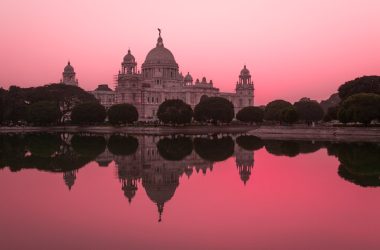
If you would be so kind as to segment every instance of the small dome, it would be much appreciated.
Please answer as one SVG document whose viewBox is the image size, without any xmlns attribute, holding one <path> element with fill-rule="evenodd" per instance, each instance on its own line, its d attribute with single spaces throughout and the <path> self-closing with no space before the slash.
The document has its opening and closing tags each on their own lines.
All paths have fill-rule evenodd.
<svg viewBox="0 0 380 250">
<path fill-rule="evenodd" d="M 192 77 L 189 73 L 190 72 L 188 72 L 184 79 L 185 82 L 193 82 L 193 78 Z"/>
<path fill-rule="evenodd" d="M 126 63 L 135 63 L 135 58 L 131 53 L 130 49 L 129 48 L 127 55 L 124 56 L 123 62 Z"/>
<path fill-rule="evenodd" d="M 70 60 L 66 66 L 65 65 L 64 72 L 66 73 L 70 73 L 74 72 L 74 68 L 71 66 L 70 62 Z"/>
<path fill-rule="evenodd" d="M 246 65 L 243 66 L 245 67 L 241 70 L 240 75 L 243 76 L 250 76 L 250 72 L 246 67 Z"/>
</svg>

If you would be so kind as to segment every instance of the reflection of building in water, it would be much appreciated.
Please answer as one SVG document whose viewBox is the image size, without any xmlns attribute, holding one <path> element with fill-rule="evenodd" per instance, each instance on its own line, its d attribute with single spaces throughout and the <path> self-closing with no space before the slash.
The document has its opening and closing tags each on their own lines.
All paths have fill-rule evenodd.
<svg viewBox="0 0 380 250">
<path fill-rule="evenodd" d="M 72 187 L 75 183 L 76 177 L 76 173 L 77 175 L 78 170 L 70 170 L 72 171 L 67 171 L 63 173 L 63 178 L 65 182 L 65 183 L 69 190 L 71 190 Z"/>
<path fill-rule="evenodd" d="M 243 181 L 245 185 L 249 179 L 251 174 L 251 171 L 254 165 L 254 152 L 252 151 L 245 150 L 241 148 L 236 144 L 235 145 L 235 146 L 236 165 L 240 175 L 241 180 Z"/>
<path fill-rule="evenodd" d="M 117 176 L 122 184 L 122 189 L 126 197 L 131 202 L 137 191 L 137 183 L 141 180 L 143 186 L 148 196 L 158 207 L 159 221 L 161 221 L 161 217 L 164 208 L 164 204 L 172 198 L 179 184 L 179 179 L 182 174 L 186 174 L 189 178 L 192 173 L 194 167 L 199 170 L 200 168 L 205 174 L 208 168 L 212 169 L 212 162 L 207 162 L 198 156 L 194 151 L 189 155 L 180 161 L 171 161 L 163 159 L 159 153 L 156 144 L 160 137 L 146 136 L 138 136 L 139 144 L 137 151 L 134 154 L 126 156 L 114 156 L 115 164 L 117 168 Z"/>
<path fill-rule="evenodd" d="M 142 185 L 146 192 L 148 197 L 157 205 L 160 222 L 165 203 L 169 201 L 174 195 L 179 183 L 179 179 L 184 173 L 189 179 L 195 169 L 198 174 L 198 172 L 207 173 L 207 170 L 212 171 L 213 167 L 213 163 L 203 159 L 193 150 L 191 153 L 181 160 L 175 161 L 166 160 L 159 154 L 157 144 L 160 139 L 158 136 L 136 136 L 139 142 L 138 147 L 135 153 L 126 156 L 116 155 L 111 156 L 115 162 L 117 169 L 117 176 L 121 183 L 121 188 L 130 203 L 138 190 L 138 184 L 141 180 Z M 245 183 L 249 180 L 254 163 L 254 155 L 253 151 L 248 151 L 241 148 L 235 143 L 235 149 L 236 163 L 241 179 Z"/>
</svg>

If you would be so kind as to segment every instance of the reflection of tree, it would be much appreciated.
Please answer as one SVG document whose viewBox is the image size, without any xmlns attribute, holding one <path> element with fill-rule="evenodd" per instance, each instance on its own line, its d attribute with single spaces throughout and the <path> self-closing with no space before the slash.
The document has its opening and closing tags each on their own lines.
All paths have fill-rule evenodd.
<svg viewBox="0 0 380 250">
<path fill-rule="evenodd" d="M 191 154 L 193 149 L 193 145 L 191 139 L 187 137 L 176 137 L 174 138 L 164 138 L 159 140 L 157 144 L 157 148 L 160 155 L 162 157 L 167 160 L 172 161 L 179 161 Z"/>
<path fill-rule="evenodd" d="M 51 134 L 44 133 L 40 134 L 30 134 L 26 135 L 26 141 L 28 145 L 28 148 L 32 154 L 32 155 L 36 156 L 45 157 L 49 157 L 53 155 L 54 153 L 58 152 L 62 143 L 60 136 L 57 134 Z"/>
<path fill-rule="evenodd" d="M 299 148 L 300 153 L 302 154 L 313 153 L 317 151 L 323 147 L 324 146 L 323 143 L 319 142 L 309 141 L 297 141 Z"/>
<path fill-rule="evenodd" d="M 113 135 L 109 138 L 108 143 L 108 148 L 111 153 L 115 155 L 120 155 L 125 156 L 133 154 L 136 152 L 139 144 L 139 143 L 136 137 L 130 136 Z"/>
<path fill-rule="evenodd" d="M 65 182 L 70 189 L 75 182 L 77 170 L 96 158 L 98 154 L 104 151 L 105 145 L 105 139 L 102 137 L 74 136 L 71 141 L 74 144 L 71 145 L 61 139 L 59 134 L 42 134 L 29 134 L 25 136 L 20 134 L 12 135 L 0 135 L 0 167 L 9 167 L 11 171 L 18 171 L 22 169 L 36 169 L 49 172 L 57 172 L 64 173 L 63 176 Z"/>
<path fill-rule="evenodd" d="M 364 187 L 371 186 L 380 186 L 380 144 L 372 143 L 342 143 L 338 144 L 332 144 L 328 145 L 330 154 L 333 154 L 337 156 L 341 164 L 338 170 L 338 174 L 344 179 L 351 182 Z"/>
<path fill-rule="evenodd" d="M 245 135 L 244 135 L 236 138 L 236 143 L 242 148 L 249 151 L 253 151 L 261 149 L 264 145 L 263 141 L 259 138 L 255 136 Z"/>
<path fill-rule="evenodd" d="M 300 149 L 298 143 L 294 141 L 288 141 L 272 140 L 268 140 L 266 141 L 265 142 L 265 147 L 267 151 L 271 154 L 278 156 L 284 156 L 293 157 L 297 156 L 300 152 Z"/>
<path fill-rule="evenodd" d="M 233 155 L 234 151 L 234 140 L 229 136 L 224 137 L 220 138 L 215 137 L 211 138 L 194 138 L 194 148 L 196 152 L 199 156 L 205 160 L 213 162 L 219 161 L 223 161 L 227 159 Z"/>
<path fill-rule="evenodd" d="M 106 147 L 106 142 L 104 137 L 102 136 L 96 136 L 78 135 L 74 135 L 71 140 L 71 145 L 75 152 L 84 157 L 88 157 L 92 160 L 96 158 L 99 154 L 103 153 Z"/>
</svg>

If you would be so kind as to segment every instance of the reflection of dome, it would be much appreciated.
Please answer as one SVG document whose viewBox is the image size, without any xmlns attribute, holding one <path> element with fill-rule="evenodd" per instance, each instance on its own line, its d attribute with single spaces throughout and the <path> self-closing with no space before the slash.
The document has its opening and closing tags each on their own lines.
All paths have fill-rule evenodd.
<svg viewBox="0 0 380 250">
<path fill-rule="evenodd" d="M 74 68 L 71 66 L 70 62 L 70 60 L 66 66 L 65 65 L 64 72 L 67 73 L 73 73 L 74 72 Z"/>
<path fill-rule="evenodd" d="M 175 192 L 178 185 L 178 183 L 172 183 L 152 184 L 145 184 L 145 186 L 143 181 L 143 185 L 146 191 L 148 197 L 155 203 L 159 204 L 163 204 L 168 201 L 173 197 Z"/>
<path fill-rule="evenodd" d="M 148 178 L 143 178 L 143 186 L 145 189 L 148 197 L 157 205 L 159 214 L 159 222 L 161 221 L 161 217 L 163 212 L 165 202 L 169 201 L 174 195 L 174 194 L 179 183 L 178 178 L 174 179 L 169 177 L 170 176 L 165 176 L 170 178 L 164 178 L 164 181 L 156 180 L 154 178 L 151 180 Z"/>
<path fill-rule="evenodd" d="M 192 77 L 189 73 L 190 72 L 188 72 L 184 79 L 185 82 L 193 82 L 193 78 Z"/>
<path fill-rule="evenodd" d="M 163 40 L 160 36 L 157 41 L 157 43 L 156 47 L 151 50 L 147 55 L 144 63 L 143 64 L 143 68 L 149 66 L 155 66 L 164 64 L 168 66 L 170 66 L 174 68 L 178 68 L 178 64 L 177 64 L 173 55 L 170 50 L 166 49 L 163 44 Z"/>
<path fill-rule="evenodd" d="M 124 56 L 123 62 L 126 63 L 133 63 L 135 62 L 135 58 L 131 53 L 130 48 L 128 51 L 128 54 Z"/>
<path fill-rule="evenodd" d="M 241 70 L 240 75 L 243 76 L 250 76 L 250 72 L 246 67 L 246 65 L 243 66 L 245 67 Z"/>
</svg>

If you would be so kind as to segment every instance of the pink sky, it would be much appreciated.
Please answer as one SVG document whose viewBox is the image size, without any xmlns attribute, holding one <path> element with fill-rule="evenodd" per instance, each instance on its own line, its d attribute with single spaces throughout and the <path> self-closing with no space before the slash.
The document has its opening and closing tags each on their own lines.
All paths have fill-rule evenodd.
<svg viewBox="0 0 380 250">
<path fill-rule="evenodd" d="M 233 91 L 239 72 L 245 63 L 251 71 L 255 84 L 255 104 L 260 105 L 279 98 L 295 101 L 305 96 L 320 100 L 328 97 L 341 84 L 358 76 L 380 74 L 380 0 L 321 0 L 317 1 L 305 0 L 260 0 L 212 1 L 141 1 L 111 0 L 107 1 L 93 0 L 0 0 L 1 43 L 0 52 L 0 86 L 6 88 L 10 85 L 33 86 L 59 81 L 63 69 L 69 58 L 76 70 L 80 86 L 87 90 L 91 90 L 101 83 L 109 83 L 113 88 L 113 75 L 117 74 L 123 57 L 130 47 L 140 67 L 150 49 L 154 47 L 158 35 L 157 28 L 161 27 L 165 46 L 172 51 L 183 73 L 190 71 L 194 78 L 205 76 L 223 91 Z"/>
</svg>

